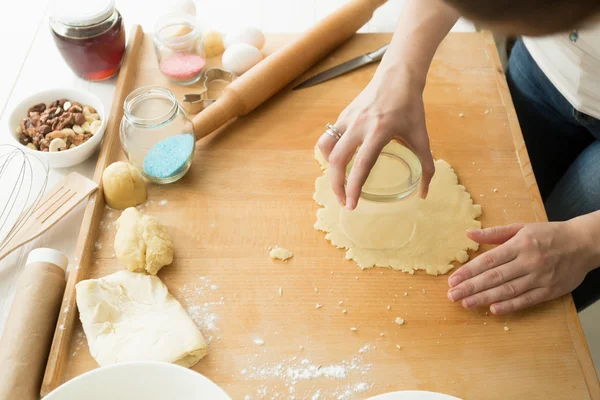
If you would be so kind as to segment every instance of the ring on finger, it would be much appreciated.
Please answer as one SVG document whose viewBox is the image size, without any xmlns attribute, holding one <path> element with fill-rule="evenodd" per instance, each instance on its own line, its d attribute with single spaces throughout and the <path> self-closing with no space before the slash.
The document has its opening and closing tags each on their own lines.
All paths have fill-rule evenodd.
<svg viewBox="0 0 600 400">
<path fill-rule="evenodd" d="M 326 129 L 325 133 L 333 137 L 334 139 L 339 140 L 342 136 L 342 132 L 333 125 L 328 123 L 326 126 L 327 129 Z"/>
</svg>

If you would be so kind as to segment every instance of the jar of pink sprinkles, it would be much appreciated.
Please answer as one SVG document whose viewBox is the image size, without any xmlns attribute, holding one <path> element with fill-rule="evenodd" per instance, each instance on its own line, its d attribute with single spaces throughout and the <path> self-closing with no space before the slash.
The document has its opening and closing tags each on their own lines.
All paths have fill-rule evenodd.
<svg viewBox="0 0 600 400">
<path fill-rule="evenodd" d="M 202 47 L 201 34 L 196 25 L 196 21 L 189 16 L 185 15 L 168 15 L 159 19 L 155 27 L 154 34 L 154 44 L 160 72 L 172 82 L 182 85 L 189 85 L 195 83 L 200 79 L 206 63 Z"/>
</svg>

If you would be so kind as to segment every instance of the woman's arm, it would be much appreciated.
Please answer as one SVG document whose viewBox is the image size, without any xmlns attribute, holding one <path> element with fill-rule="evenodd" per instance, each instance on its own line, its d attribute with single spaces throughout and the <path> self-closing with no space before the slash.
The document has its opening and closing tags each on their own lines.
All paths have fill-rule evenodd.
<svg viewBox="0 0 600 400">
<path fill-rule="evenodd" d="M 435 171 L 425 124 L 422 96 L 430 63 L 438 46 L 457 20 L 459 16 L 457 12 L 438 0 L 408 0 L 399 21 L 391 43 L 372 80 L 362 93 L 341 113 L 335 125 L 343 134 L 342 138 L 338 141 L 326 134 L 321 137 L 318 144 L 321 151 L 330 164 L 330 176 L 333 190 L 341 204 L 351 210 L 355 208 L 363 185 L 381 150 L 392 138 L 397 138 L 406 144 L 420 159 L 423 169 L 421 196 L 425 198 L 432 177 Z M 359 151 L 348 180 L 344 188 L 346 167 L 360 145 Z"/>
<path fill-rule="evenodd" d="M 518 224 L 472 231 L 468 233 L 470 238 L 480 243 L 499 244 L 499 246 L 477 257 L 460 268 L 449 277 L 449 284 L 451 288 L 448 292 L 449 300 L 462 302 L 463 307 L 488 306 L 493 314 L 505 314 L 551 300 L 570 292 L 580 285 L 588 272 L 600 266 L 600 210 L 565 222 Z"/>
</svg>

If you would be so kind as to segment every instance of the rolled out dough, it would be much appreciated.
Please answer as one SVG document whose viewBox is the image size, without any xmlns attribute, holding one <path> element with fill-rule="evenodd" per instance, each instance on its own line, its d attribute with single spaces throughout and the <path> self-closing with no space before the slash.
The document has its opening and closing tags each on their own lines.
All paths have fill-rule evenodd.
<svg viewBox="0 0 600 400">
<path fill-rule="evenodd" d="M 389 267 L 413 274 L 415 270 L 425 270 L 431 275 L 445 274 L 453 268 L 452 262 L 457 261 L 464 264 L 469 258 L 467 250 L 478 250 L 478 244 L 466 236 L 466 229 L 481 228 L 481 223 L 475 219 L 481 215 L 481 207 L 474 204 L 464 186 L 458 184 L 457 176 L 449 164 L 442 160 L 435 161 L 436 172 L 431 183 L 427 200 L 418 200 L 415 213 L 414 231 L 409 241 L 399 248 L 383 249 L 368 249 L 362 248 L 352 241 L 341 227 L 340 220 L 341 207 L 332 191 L 328 174 L 328 165 L 319 150 L 315 147 L 315 157 L 324 171 L 322 175 L 316 179 L 314 199 L 321 207 L 317 212 L 317 221 L 314 228 L 326 232 L 326 237 L 335 247 L 347 249 L 346 258 L 355 261 L 360 268 Z M 405 227 L 388 224 L 379 233 L 385 238 L 407 231 Z M 369 213 L 360 216 L 364 221 L 362 225 L 367 226 L 374 221 L 369 218 Z M 384 180 L 386 171 L 380 168 L 372 170 L 383 175 L 374 178 Z"/>
<path fill-rule="evenodd" d="M 167 287 L 158 277 L 129 271 L 120 271 L 106 277 L 81 281 L 76 286 L 76 298 L 81 320 L 91 354 L 100 366 L 132 361 L 158 361 L 174 363 L 186 367 L 191 367 L 207 354 L 207 345 L 200 331 L 181 305 L 168 291 Z"/>
</svg>

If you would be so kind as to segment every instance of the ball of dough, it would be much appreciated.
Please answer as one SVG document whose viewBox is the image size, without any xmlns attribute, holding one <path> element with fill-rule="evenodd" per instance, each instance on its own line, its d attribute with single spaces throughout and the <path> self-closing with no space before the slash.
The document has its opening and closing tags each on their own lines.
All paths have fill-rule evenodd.
<svg viewBox="0 0 600 400">
<path fill-rule="evenodd" d="M 133 207 L 145 201 L 147 196 L 146 184 L 140 172 L 133 166 L 124 162 L 115 162 L 107 167 L 104 171 L 102 177 L 104 196 L 105 200 L 110 208 L 122 210 L 129 207 Z"/>
<path fill-rule="evenodd" d="M 130 207 L 123 211 L 117 222 L 117 230 L 114 242 L 114 247 L 117 259 L 129 270 L 135 272 L 141 272 L 145 271 L 155 276 L 163 266 L 171 264 L 173 260 L 174 247 L 171 237 L 164 226 L 160 222 L 154 218 L 140 213 L 136 208 Z"/>
<path fill-rule="evenodd" d="M 202 40 L 204 48 L 204 53 L 206 58 L 210 58 L 218 56 L 224 52 L 224 44 L 221 36 L 219 32 L 212 30 L 208 30 L 203 34 L 203 38 Z"/>
</svg>

